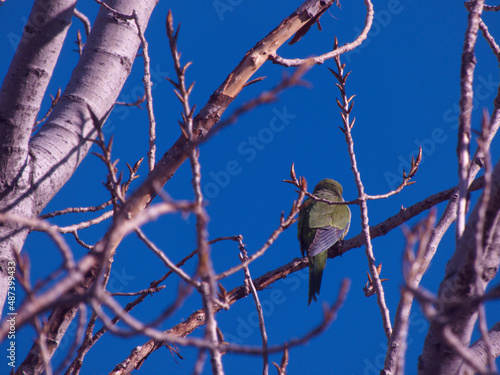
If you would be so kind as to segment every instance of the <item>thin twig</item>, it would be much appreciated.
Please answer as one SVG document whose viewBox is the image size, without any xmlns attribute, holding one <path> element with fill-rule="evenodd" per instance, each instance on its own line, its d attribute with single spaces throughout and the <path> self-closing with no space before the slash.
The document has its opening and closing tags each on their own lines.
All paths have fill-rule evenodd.
<svg viewBox="0 0 500 375">
<path fill-rule="evenodd" d="M 101 210 L 110 205 L 111 205 L 112 201 L 108 199 L 108 201 L 96 206 L 84 207 L 69 207 L 65 209 L 56 211 L 42 215 L 39 216 L 39 219 L 43 220 L 62 215 L 70 213 L 76 213 L 95 212 Z"/>
<path fill-rule="evenodd" d="M 312 63 L 317 64 L 323 64 L 326 60 L 334 58 L 342 54 L 352 50 L 359 46 L 367 37 L 372 25 L 374 14 L 373 5 L 370 0 L 365 0 L 364 3 L 367 9 L 367 13 L 365 19 L 365 26 L 360 34 L 353 42 L 345 44 L 341 47 L 337 48 L 332 51 L 319 56 L 306 59 L 302 59 L 298 58 L 294 59 L 286 59 L 281 57 L 275 52 L 269 55 L 269 59 L 274 63 L 288 67 L 294 67 Z"/>
<path fill-rule="evenodd" d="M 340 288 L 337 298 L 334 304 L 329 307 L 327 302 L 323 303 L 323 312 L 324 314 L 322 322 L 307 333 L 301 337 L 292 339 L 285 343 L 280 345 L 271 346 L 267 348 L 268 353 L 272 353 L 281 352 L 287 348 L 290 348 L 303 345 L 307 343 L 313 338 L 320 335 L 327 330 L 331 323 L 335 320 L 340 309 L 343 305 L 346 299 L 351 283 L 349 279 L 343 279 Z M 232 352 L 258 355 L 262 355 L 263 351 L 262 347 L 247 347 L 233 344 L 229 344 L 224 347 L 228 352 Z"/>
<path fill-rule="evenodd" d="M 35 123 L 32 130 L 32 134 L 33 134 L 38 130 L 40 126 L 49 116 L 56 105 L 60 98 L 61 93 L 61 89 L 59 88 L 54 98 L 52 95 L 50 95 L 51 99 L 51 105 L 49 109 L 47 111 L 43 118 L 35 122 Z"/>
<path fill-rule="evenodd" d="M 76 266 L 72 251 L 59 232 L 58 234 L 57 226 L 51 225 L 41 220 L 34 218 L 32 219 L 9 213 L 4 213 L 0 212 L 0 222 L 5 223 L 15 223 L 29 228 L 33 230 L 41 231 L 47 233 L 51 239 L 52 239 L 63 256 L 65 268 L 69 271 L 73 270 Z"/>
<path fill-rule="evenodd" d="M 129 20 L 133 19 L 133 15 L 126 15 L 117 11 L 117 10 L 113 8 L 102 0 L 93 0 L 96 2 L 100 5 L 104 7 L 106 9 L 111 12 L 116 16 L 121 18 L 125 20 Z"/>
<path fill-rule="evenodd" d="M 262 340 L 263 362 L 263 375 L 268 375 L 269 369 L 269 361 L 267 349 L 268 347 L 268 339 L 266 331 L 264 317 L 261 303 L 260 302 L 257 291 L 253 283 L 248 266 L 245 266 L 244 270 L 245 278 L 245 284 L 247 284 L 253 296 L 256 307 L 259 320 L 259 327 L 261 334 Z M 240 254 L 240 258 L 242 262 L 248 260 L 248 255 L 245 246 L 242 241 L 241 237 L 239 241 Z"/>
<path fill-rule="evenodd" d="M 195 107 L 191 108 L 189 101 L 189 96 L 191 93 L 194 86 L 194 82 L 186 89 L 185 75 L 187 68 L 192 64 L 189 62 L 183 66 L 180 61 L 180 54 L 177 48 L 177 40 L 180 29 L 180 24 L 177 28 L 174 33 L 173 16 L 169 9 L 166 22 L 167 34 L 169 40 L 170 48 L 178 81 L 176 82 L 166 77 L 167 80 L 175 87 L 174 91 L 183 106 L 183 111 L 182 115 L 183 119 L 183 123 L 180 123 L 181 127 L 181 130 L 186 138 L 192 142 L 194 141 L 193 136 L 193 119 Z"/>
<path fill-rule="evenodd" d="M 85 33 L 87 37 L 90 33 L 91 29 L 91 23 L 87 16 L 86 15 L 75 8 L 73 12 L 74 16 L 78 18 L 83 24 L 85 29 Z"/>
<path fill-rule="evenodd" d="M 153 98 L 151 90 L 152 86 L 150 68 L 150 60 L 148 50 L 148 44 L 141 27 L 139 23 L 139 17 L 135 9 L 133 12 L 133 18 L 135 22 L 141 42 L 143 51 L 144 69 L 144 74 L 143 78 L 146 100 L 146 104 L 149 120 L 149 142 L 148 159 L 149 169 L 150 173 L 154 169 L 156 157 L 156 123 L 153 108 Z"/>
<path fill-rule="evenodd" d="M 81 246 L 89 250 L 91 250 L 93 247 L 93 245 L 90 245 L 86 243 L 82 240 L 80 238 L 78 234 L 77 230 L 74 231 L 70 233 L 73 234 L 73 235 L 77 243 Z"/>
<path fill-rule="evenodd" d="M 78 307 L 78 311 L 79 317 L 77 325 L 77 329 L 76 334 L 71 346 L 66 355 L 63 361 L 61 362 L 56 371 L 56 374 L 62 373 L 63 369 L 70 363 L 71 358 L 77 349 L 80 343 L 84 337 L 86 331 L 85 327 L 87 322 L 87 309 L 84 303 L 80 303 Z"/>
<path fill-rule="evenodd" d="M 279 226 L 270 236 L 266 242 L 257 252 L 253 254 L 240 264 L 229 269 L 223 272 L 216 276 L 216 280 L 218 281 L 235 273 L 239 271 L 259 257 L 263 255 L 266 251 L 274 242 L 282 232 L 296 221 L 295 216 L 299 213 L 304 199 L 307 186 L 305 179 L 302 176 L 301 181 L 302 187 L 299 193 L 299 197 L 294 201 L 290 212 L 286 218 L 285 218 L 283 213 L 282 213 Z"/>
<path fill-rule="evenodd" d="M 198 289 L 200 288 L 201 284 L 195 280 L 187 274 L 180 268 L 176 267 L 176 265 L 166 256 L 164 252 L 159 249 L 154 243 L 145 236 L 141 229 L 137 228 L 136 227 L 135 231 L 137 235 L 146 245 L 150 249 L 151 249 L 156 256 L 161 259 L 165 266 L 169 268 L 175 273 L 183 280 L 187 283 Z"/>
<path fill-rule="evenodd" d="M 199 262 L 197 271 L 202 279 L 198 289 L 201 295 L 206 316 L 206 324 L 205 339 L 213 344 L 209 349 L 211 357 L 212 370 L 213 374 L 220 375 L 224 374 L 222 363 L 222 351 L 219 345 L 219 339 L 217 329 L 217 322 L 215 318 L 214 301 L 217 299 L 215 277 L 215 273 L 210 255 L 210 248 L 208 244 L 208 236 L 207 227 L 208 217 L 203 207 L 204 203 L 203 196 L 201 189 L 201 167 L 199 161 L 199 149 L 191 148 L 189 152 L 189 157 L 191 165 L 192 177 L 192 183 L 195 197 L 194 212 L 196 216 L 196 233 L 198 249 L 198 256 Z M 192 90 L 194 83 L 192 83 L 188 89 L 185 84 L 185 73 L 189 65 L 189 63 L 183 67 L 180 62 L 180 55 L 177 48 L 177 40 L 179 33 L 179 26 L 174 34 L 173 17 L 170 10 L 167 16 L 167 34 L 177 76 L 178 82 L 170 81 L 176 88 L 174 91 L 177 95 L 183 106 L 183 124 L 181 124 L 181 129 L 186 137 L 192 142 L 194 141 L 193 132 L 193 124 L 194 106 L 192 109 L 189 103 L 189 96 Z"/>
<path fill-rule="evenodd" d="M 111 136 L 109 141 L 106 145 L 104 134 L 102 131 L 103 120 L 99 119 L 89 107 L 88 107 L 94 127 L 97 132 L 97 138 L 93 142 L 99 146 L 103 154 L 93 153 L 96 156 L 105 164 L 108 171 L 108 178 L 105 185 L 112 195 L 112 201 L 115 211 L 119 203 L 122 204 L 125 202 L 125 198 L 122 189 L 120 189 L 121 177 L 116 176 L 117 171 L 116 166 L 118 160 L 113 162 L 111 156 L 113 141 L 113 136 Z"/>
<path fill-rule="evenodd" d="M 210 255 L 210 249 L 207 238 L 208 234 L 206 226 L 208 218 L 203 207 L 203 196 L 201 190 L 201 179 L 200 166 L 198 156 L 199 149 L 193 149 L 190 154 L 193 178 L 192 182 L 195 195 L 195 212 L 197 219 L 196 228 L 199 260 L 198 271 L 201 277 L 201 281 L 200 290 L 206 315 L 206 328 L 205 339 L 210 341 L 215 346 L 208 349 L 211 355 L 212 373 L 218 375 L 224 375 L 222 363 L 222 351 L 219 345 L 219 339 L 216 319 L 215 318 L 214 302 L 217 298 L 216 292 L 215 273 Z"/>
<path fill-rule="evenodd" d="M 38 346 L 41 355 L 41 359 L 44 364 L 45 370 L 46 375 L 53 375 L 52 364 L 50 358 L 49 352 L 47 346 L 47 335 L 44 331 L 39 317 L 35 318 L 35 324 L 36 330 L 38 334 Z"/>
<path fill-rule="evenodd" d="M 500 48 L 498 44 L 496 42 L 494 38 L 489 32 L 488 28 L 481 18 L 479 21 L 479 27 L 481 31 L 483 36 L 489 45 L 495 55 L 499 61 L 500 63 Z"/>
<path fill-rule="evenodd" d="M 136 292 L 131 292 L 125 293 L 119 292 L 111 293 L 111 295 L 115 297 L 118 296 L 129 296 L 127 297 L 134 296 L 148 294 L 148 295 L 160 292 L 160 291 L 166 287 L 167 286 L 161 285 L 163 286 L 154 287 L 150 287 L 146 289 Z"/>
<path fill-rule="evenodd" d="M 337 73 L 332 71 L 339 82 L 338 87 L 340 91 L 342 99 L 342 103 L 336 101 L 341 111 L 341 115 L 344 127 L 340 129 L 343 131 L 348 148 L 348 152 L 351 160 L 351 168 L 353 172 L 358 192 L 358 196 L 362 222 L 362 231 L 366 248 L 366 254 L 372 281 L 374 287 L 377 295 L 377 301 L 381 312 L 384 330 L 388 340 L 390 339 L 392 332 L 389 310 L 386 305 L 384 292 L 375 261 L 371 239 L 368 215 L 368 210 L 364 188 L 358 168 L 354 148 L 354 144 L 351 132 L 354 122 L 349 120 L 349 115 L 353 108 L 352 97 L 348 98 L 345 89 L 345 83 L 349 73 L 344 75 L 344 70 L 345 64 L 341 64 L 339 56 L 334 58 L 337 68 Z"/>
<path fill-rule="evenodd" d="M 114 213 L 113 210 L 111 210 L 104 213 L 98 217 L 90 220 L 79 223 L 64 227 L 57 227 L 59 228 L 57 230 L 61 233 L 73 233 L 79 230 L 83 229 L 88 228 L 93 225 L 100 223 L 112 217 Z"/>
<path fill-rule="evenodd" d="M 204 349 L 200 349 L 198 353 L 198 355 L 197 359 L 195 363 L 194 372 L 193 370 L 193 375 L 198 375 L 202 374 L 207 355 L 206 356 L 206 352 Z"/>
<path fill-rule="evenodd" d="M 117 101 L 116 100 L 115 105 L 119 105 L 127 107 L 138 107 L 139 109 L 143 109 L 142 108 L 141 104 L 145 102 L 146 100 L 146 94 L 145 94 L 141 97 L 138 96 L 135 102 L 127 102 Z"/>
</svg>

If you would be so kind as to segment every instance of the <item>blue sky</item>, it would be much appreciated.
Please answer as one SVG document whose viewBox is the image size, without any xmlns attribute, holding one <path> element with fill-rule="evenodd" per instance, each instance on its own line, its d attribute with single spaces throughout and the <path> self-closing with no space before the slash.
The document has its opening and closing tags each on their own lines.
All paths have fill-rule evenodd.
<svg viewBox="0 0 500 375">
<path fill-rule="evenodd" d="M 357 119 L 353 133 L 358 164 L 367 194 L 384 194 L 396 186 L 402 169 L 406 167 L 420 144 L 423 148 L 423 160 L 414 184 L 390 199 L 369 202 L 370 225 L 374 225 L 430 195 L 457 184 L 456 140 L 460 81 L 460 63 L 467 13 L 461 2 L 445 1 L 426 6 L 416 1 L 375 1 L 376 14 L 373 28 L 363 46 L 341 58 L 351 74 L 347 82 L 347 96 L 355 94 L 353 115 Z M 335 68 L 332 60 L 315 67 L 304 76 L 312 87 L 293 87 L 281 95 L 278 102 L 257 108 L 201 146 L 202 187 L 208 201 L 210 238 L 242 234 L 250 254 L 259 249 L 279 223 L 280 212 L 288 212 L 296 195 L 292 186 L 281 182 L 289 176 L 290 165 L 294 162 L 297 175 L 305 176 L 311 188 L 326 176 L 341 181 L 347 201 L 357 197 L 335 98 L 339 96 L 334 79 L 326 67 Z M 146 32 L 150 52 L 158 143 L 158 159 L 179 136 L 180 106 L 165 76 L 173 78 L 175 74 L 165 33 L 165 16 L 171 8 L 175 23 L 182 22 L 178 44 L 184 62 L 193 61 L 187 75 L 188 82 L 196 81 L 190 101 L 200 109 L 250 48 L 300 5 L 301 0 L 205 1 L 160 2 L 154 12 Z M 327 332 L 304 346 L 290 350 L 289 374 L 377 374 L 385 356 L 385 339 L 376 297 L 366 298 L 362 292 L 368 268 L 363 247 L 327 262 L 319 302 L 307 307 L 307 271 L 298 272 L 259 293 L 266 315 L 266 324 L 270 345 L 304 335 L 322 320 L 322 302 L 334 302 L 342 279 L 347 277 L 353 282 L 346 303 Z M 365 9 L 362 1 L 344 2 L 341 10 L 334 6 L 321 18 L 322 32 L 315 27 L 297 44 L 283 47 L 277 52 L 284 57 L 306 57 L 331 50 L 336 35 L 341 45 L 354 39 L 364 25 Z M 131 234 L 117 250 L 110 285 L 112 291 L 138 291 L 166 272 L 162 263 Z M 113 157 L 120 159 L 118 167 L 126 173 L 126 162 L 132 165 L 148 151 L 147 113 L 136 108 L 116 107 L 104 129 L 107 137 L 114 135 Z M 75 206 L 96 205 L 107 200 L 105 168 L 99 159 L 90 154 L 44 212 Z M 195 218 L 172 214 L 146 226 L 143 231 L 175 262 L 196 248 L 194 232 Z M 399 228 L 373 241 L 376 262 L 381 264 L 388 307 L 393 318 L 402 285 L 401 265 L 404 237 Z M 499 82 L 497 61 L 481 36 L 476 49 L 475 102 L 472 127 L 477 130 L 483 108 L 490 112 Z M 245 344 L 261 345 L 252 297 L 248 297 L 216 316 L 227 341 Z M 121 339 L 108 334 L 90 351 L 81 374 L 107 373 L 136 347 L 146 338 Z M 5 75 L 32 3 L 24 1 L 6 1 L 0 26 L 0 43 L 4 56 L 0 61 L 1 77 Z M 252 276 L 257 277 L 300 256 L 295 225 L 283 233 L 265 255 L 250 265 Z M 32 233 L 23 251 L 31 257 L 33 283 L 60 266 L 60 255 L 44 234 Z M 181 347 L 183 359 L 175 361 L 167 350 L 156 351 L 144 364 L 139 373 L 152 374 L 164 369 L 176 374 L 191 374 L 198 351 Z M 59 87 L 64 88 L 79 57 L 74 51 L 77 28 L 83 31 L 81 23 L 75 18 L 47 93 L 55 94 Z M 412 307 L 406 374 L 415 374 L 417 360 L 429 325 L 418 306 Z M 421 285 L 436 293 L 446 263 L 454 250 L 454 228 L 449 229 Z M 256 75 L 268 78 L 243 90 L 226 114 L 263 90 L 271 89 L 290 70 L 267 62 Z M 173 300 L 179 281 L 170 277 L 163 291 L 135 310 L 136 316 L 152 318 Z M 175 199 L 192 199 L 190 166 L 186 162 L 164 188 Z M 253 374 L 261 371 L 262 359 L 226 354 L 222 360 L 227 373 Z M 237 243 L 224 242 L 211 247 L 217 273 L 239 263 Z M 142 95 L 142 58 L 138 58 L 118 100 L 131 101 Z M 199 296 L 193 294 L 179 312 L 161 326 L 169 329 L 202 306 Z M 23 360 L 35 335 L 28 326 L 19 331 L 18 358 Z M 86 243 L 96 243 L 110 224 L 79 234 Z M 85 220 L 96 215 L 71 215 L 51 220 L 54 224 L 67 225 Z M 361 232 L 359 209 L 353 205 L 349 239 Z M 90 0 L 76 6 L 93 21 L 99 6 Z M 497 14 L 485 14 L 484 21 L 498 38 L 500 28 Z M 57 364 L 63 359 L 76 330 L 74 326 L 53 361 Z M 222 281 L 227 291 L 242 284 L 243 276 L 240 272 Z M 487 307 L 489 327 L 500 319 L 499 303 Z M 67 240 L 78 258 L 87 253 L 68 235 Z M 500 154 L 498 139 L 492 145 L 492 159 L 495 164 Z M 143 178 L 147 173 L 146 161 L 138 172 Z M 195 262 L 190 260 L 185 269 L 193 273 Z M 281 355 L 272 355 L 271 360 L 279 363 Z M 119 302 L 124 305 L 130 300 L 121 296 Z M 51 102 L 47 96 L 42 114 Z M 413 226 L 423 215 L 408 223 Z M 207 362 L 204 373 L 211 373 Z M 193 334 L 201 336 L 203 328 Z"/>
</svg>

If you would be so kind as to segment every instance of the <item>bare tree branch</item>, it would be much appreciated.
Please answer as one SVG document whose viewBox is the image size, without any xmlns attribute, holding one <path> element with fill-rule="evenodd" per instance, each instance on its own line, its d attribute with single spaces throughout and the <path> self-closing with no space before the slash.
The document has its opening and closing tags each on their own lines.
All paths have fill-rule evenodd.
<svg viewBox="0 0 500 375">
<path fill-rule="evenodd" d="M 144 68 L 144 74 L 143 78 L 146 101 L 146 106 L 149 119 L 149 146 L 148 157 L 149 171 L 153 171 L 156 158 L 156 123 L 153 108 L 153 99 L 151 91 L 152 86 L 150 68 L 150 61 L 148 49 L 148 44 L 141 27 L 139 17 L 135 9 L 133 11 L 133 18 L 137 27 L 143 50 Z"/>
<path fill-rule="evenodd" d="M 490 355 L 496 358 L 500 357 L 500 322 L 497 322 L 488 332 L 489 341 L 493 344 L 489 349 L 483 337 L 479 339 L 474 343 L 470 346 L 469 350 L 474 358 L 484 366 L 486 366 L 488 363 Z M 475 369 L 468 364 L 464 363 L 460 369 L 460 374 L 467 375 L 475 375 Z M 492 349 L 490 352 L 490 348 Z"/>
<path fill-rule="evenodd" d="M 474 50 L 476 42 L 480 18 L 485 0 L 476 0 L 469 14 L 468 25 L 466 33 L 462 55 L 461 76 L 461 95 L 459 103 L 460 107 L 458 141 L 457 152 L 459 164 L 458 174 L 459 176 L 458 191 L 459 195 L 458 200 L 458 204 L 456 234 L 457 246 L 465 227 L 466 202 L 466 198 L 469 175 L 469 167 L 471 127 L 471 116 L 473 104 L 473 75 L 475 67 L 475 63 Z"/>
<path fill-rule="evenodd" d="M 33 186 L 30 172 L 26 170 L 30 157 L 30 148 L 32 131 L 46 90 L 49 83 L 70 24 L 76 0 L 66 0 L 60 1 L 53 0 L 49 1 L 35 1 L 27 21 L 27 25 L 15 53 L 0 89 L 0 148 L 5 151 L 0 153 L 0 173 L 2 177 L 0 185 L 0 212 L 29 217 L 38 216 L 37 207 L 43 203 L 36 199 L 26 199 L 28 194 L 33 194 L 32 190 Z M 0 261 L 4 263 L 15 260 L 14 252 L 20 252 L 28 232 L 12 223 L 0 227 Z M 2 267 L 0 274 L 0 312 L 2 312 L 8 289 L 8 276 Z M 50 197 L 50 190 L 45 193 Z"/>
<path fill-rule="evenodd" d="M 325 303 L 324 312 L 324 318 L 321 323 L 301 338 L 293 339 L 282 345 L 274 346 L 267 349 L 268 353 L 280 352 L 289 347 L 301 345 L 325 331 L 336 317 L 346 298 L 350 285 L 350 281 L 344 278 L 336 301 L 330 308 Z M 139 367 L 147 356 L 164 345 L 162 340 L 151 339 L 139 347 L 136 347 L 128 357 L 114 368 L 110 375 L 124 375 Z M 205 315 L 203 309 L 195 312 L 184 322 L 165 332 L 171 335 L 187 335 L 199 325 L 204 324 Z M 258 355 L 262 355 L 263 351 L 261 347 L 247 347 L 239 345 L 229 344 L 223 347 L 227 351 Z M 233 298 L 234 294 L 239 292 L 245 293 L 245 289 L 248 296 L 249 290 L 244 286 L 240 286 L 229 293 L 229 300 L 231 304 L 241 297 L 237 298 Z M 268 274 L 254 280 L 257 290 L 263 289 L 257 285 L 259 280 Z"/>
<path fill-rule="evenodd" d="M 268 341 L 263 312 L 255 285 L 253 283 L 248 266 L 244 267 L 245 281 L 245 285 L 247 285 L 251 292 L 255 303 L 259 320 L 259 327 L 261 334 L 262 340 L 263 362 L 263 375 L 268 375 L 268 370 L 269 362 L 267 349 L 268 347 Z M 247 252 L 241 238 L 240 239 L 240 258 L 242 262 L 248 260 Z"/>
<path fill-rule="evenodd" d="M 385 301 L 385 297 L 384 292 L 375 261 L 371 239 L 369 224 L 367 203 L 363 184 L 361 180 L 361 175 L 358 169 L 351 130 L 354 125 L 354 120 L 350 121 L 349 116 L 353 108 L 352 97 L 348 98 L 345 89 L 345 84 L 349 73 L 344 74 L 344 70 L 345 64 L 341 64 L 339 56 L 334 58 L 337 68 L 336 73 L 331 70 L 339 82 L 337 85 L 341 93 L 342 103 L 337 100 L 344 127 L 341 129 L 344 134 L 351 163 L 351 168 L 353 172 L 358 192 L 359 207 L 361 212 L 362 226 L 362 232 L 366 248 L 366 254 L 372 281 L 377 295 L 377 302 L 379 306 L 382 317 L 383 327 L 388 341 L 392 333 L 392 329 L 389 311 Z"/>
<path fill-rule="evenodd" d="M 405 375 L 405 358 L 407 346 L 407 340 L 410 314 L 413 301 L 413 296 L 409 289 L 413 290 L 417 289 L 424 273 L 426 272 L 429 264 L 424 258 L 426 249 L 436 220 L 436 209 L 433 208 L 428 217 L 419 223 L 411 230 L 405 230 L 406 246 L 404 256 L 403 271 L 406 285 L 409 286 L 401 291 L 401 298 L 397 308 L 394 320 L 394 328 L 388 344 L 388 348 L 384 364 L 384 368 L 381 372 L 382 375 Z M 417 254 L 415 256 L 413 249 L 418 242 Z"/>
<path fill-rule="evenodd" d="M 275 52 L 269 55 L 269 59 L 274 63 L 288 67 L 292 67 L 301 66 L 305 64 L 322 64 L 327 60 L 334 58 L 354 49 L 360 45 L 367 37 L 372 26 L 374 14 L 373 5 L 370 0 L 365 0 L 364 3 L 367 9 L 364 28 L 358 37 L 353 42 L 345 44 L 341 47 L 336 48 L 332 51 L 318 56 L 305 59 L 296 58 L 294 59 L 286 59 L 281 57 Z"/>
<path fill-rule="evenodd" d="M 485 155 L 484 164 L 484 171 L 485 187 L 479 202 L 478 217 L 476 225 L 475 241 L 476 245 L 475 258 L 473 262 L 475 277 L 475 284 L 476 292 L 479 298 L 483 297 L 485 290 L 482 280 L 482 271 L 484 255 L 484 232 L 486 220 L 486 214 L 491 191 L 491 177 L 492 169 L 491 156 L 488 149 L 484 149 L 487 141 L 487 135 L 489 131 L 489 125 L 486 110 L 483 115 L 481 135 L 478 140 L 478 147 L 483 150 Z M 485 308 L 484 304 L 481 303 L 478 307 L 479 327 L 483 339 L 487 348 L 489 361 L 488 365 L 491 372 L 497 372 L 495 359 L 491 354 L 491 344 L 489 340 Z"/>
<path fill-rule="evenodd" d="M 493 171 L 491 178 L 491 190 L 488 199 L 489 203 L 485 215 L 483 234 L 484 255 L 478 265 L 480 269 L 478 278 L 473 266 L 477 248 L 476 237 L 476 229 L 479 218 L 480 204 L 476 205 L 471 213 L 458 247 L 447 265 L 444 279 L 439 289 L 439 297 L 438 304 L 446 317 L 449 311 L 454 311 L 456 304 L 463 305 L 465 301 L 480 295 L 475 283 L 481 281 L 483 291 L 490 281 L 494 278 L 500 264 L 500 161 Z M 460 367 L 462 362 L 462 357 L 457 355 L 455 351 L 450 351 L 449 342 L 443 343 L 440 335 L 444 325 L 437 321 L 432 321 L 430 327 L 429 332 L 426 338 L 421 363 L 421 375 L 435 372 L 437 368 L 445 368 L 453 372 Z M 472 306 L 458 310 L 448 324 L 463 345 L 468 345 L 477 317 L 477 306 Z M 485 194 L 484 190 L 480 201 Z"/>
</svg>

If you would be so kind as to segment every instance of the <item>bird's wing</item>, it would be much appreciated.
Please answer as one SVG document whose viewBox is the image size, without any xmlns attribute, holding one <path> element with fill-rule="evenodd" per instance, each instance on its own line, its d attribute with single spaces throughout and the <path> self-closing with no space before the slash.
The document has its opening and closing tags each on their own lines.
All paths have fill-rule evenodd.
<svg viewBox="0 0 500 375">
<path fill-rule="evenodd" d="M 309 247 L 307 251 L 307 256 L 311 257 L 315 256 L 327 250 L 336 243 L 339 239 L 343 238 L 346 231 L 345 228 L 339 228 L 329 226 L 331 227 L 318 228 L 315 235 L 312 243 Z"/>
<path fill-rule="evenodd" d="M 337 242 L 343 238 L 349 229 L 350 215 L 350 211 L 347 205 L 329 205 L 323 202 L 316 202 L 310 211 L 309 220 L 309 226 L 312 228 L 317 228 L 314 238 L 307 251 L 308 256 L 312 257 L 322 252 L 327 250 Z M 334 201 L 342 201 L 342 198 L 331 195 L 325 195 L 324 198 Z"/>
<path fill-rule="evenodd" d="M 347 205 L 332 205 L 322 202 L 316 202 L 311 209 L 309 216 L 309 226 L 312 228 L 323 228 L 334 227 L 342 230 L 348 226 L 350 221 L 350 211 Z M 338 198 L 333 196 L 327 196 L 324 198 L 334 201 L 342 201 L 342 198 Z"/>
</svg>

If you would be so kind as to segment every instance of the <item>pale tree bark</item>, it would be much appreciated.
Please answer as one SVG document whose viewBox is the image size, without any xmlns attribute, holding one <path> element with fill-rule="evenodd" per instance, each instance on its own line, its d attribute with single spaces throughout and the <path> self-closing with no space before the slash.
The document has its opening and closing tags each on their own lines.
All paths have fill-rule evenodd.
<svg viewBox="0 0 500 375">
<path fill-rule="evenodd" d="M 476 342 L 471 345 L 470 349 L 472 352 L 474 357 L 479 360 L 482 365 L 485 366 L 488 364 L 488 350 L 491 350 L 491 354 L 496 358 L 500 356 L 500 322 L 497 323 L 489 330 L 488 337 L 492 345 L 491 345 L 490 349 L 488 349 L 483 338 L 478 339 Z M 460 374 L 465 375 L 474 375 L 476 372 L 472 367 L 466 364 L 459 368 Z"/>
<path fill-rule="evenodd" d="M 31 133 L 43 98 L 49 83 L 73 15 L 76 0 L 46 2 L 36 0 L 24 30 L 23 35 L 0 90 L 0 211 L 29 216 L 37 216 L 43 203 L 34 193 L 34 173 L 39 155 L 32 153 L 30 142 Z M 0 226 L 0 315 L 3 310 L 7 289 L 7 263 L 14 260 L 14 251 L 20 252 L 29 230 L 11 223 Z M 53 195 L 53 188 L 42 194 Z"/>
<path fill-rule="evenodd" d="M 467 223 L 462 237 L 454 254 L 447 265 L 445 276 L 439 290 L 436 308 L 439 313 L 439 319 L 432 321 L 425 342 L 419 365 L 419 374 L 459 374 L 458 370 L 464 365 L 464 360 L 451 345 L 447 343 L 443 337 L 443 329 L 447 325 L 457 338 L 461 345 L 468 348 L 477 317 L 477 305 L 472 303 L 466 304 L 479 295 L 476 286 L 476 278 L 480 281 L 484 290 L 497 273 L 500 261 L 500 161 L 492 172 L 491 191 L 489 195 L 483 231 L 483 246 L 484 252 L 480 260 L 481 273 L 477 275 L 474 267 L 474 263 L 477 253 L 476 233 L 479 216 L 480 204 L 476 204 Z"/>
<path fill-rule="evenodd" d="M 0 93 L 0 132 L 1 136 L 0 167 L 0 212 L 15 213 L 25 217 L 36 217 L 70 177 L 86 155 L 96 134 L 90 111 L 99 119 L 106 117 L 113 105 L 131 69 L 140 44 L 136 25 L 133 19 L 121 19 L 105 8 L 101 8 L 80 60 L 74 71 L 66 88 L 47 121 L 39 132 L 31 139 L 31 132 L 45 90 L 50 79 L 73 14 L 75 1 L 35 1 L 32 13 Z M 6 264 L 14 259 L 14 251 L 20 252 L 28 231 L 16 225 L 7 224 L 0 227 L 0 307 L 4 305 L 7 283 Z M 141 28 L 145 28 L 156 2 L 152 0 L 134 1 L 122 0 L 113 2 L 114 9 L 123 15 L 131 16 L 134 9 L 137 13 Z"/>
</svg>

